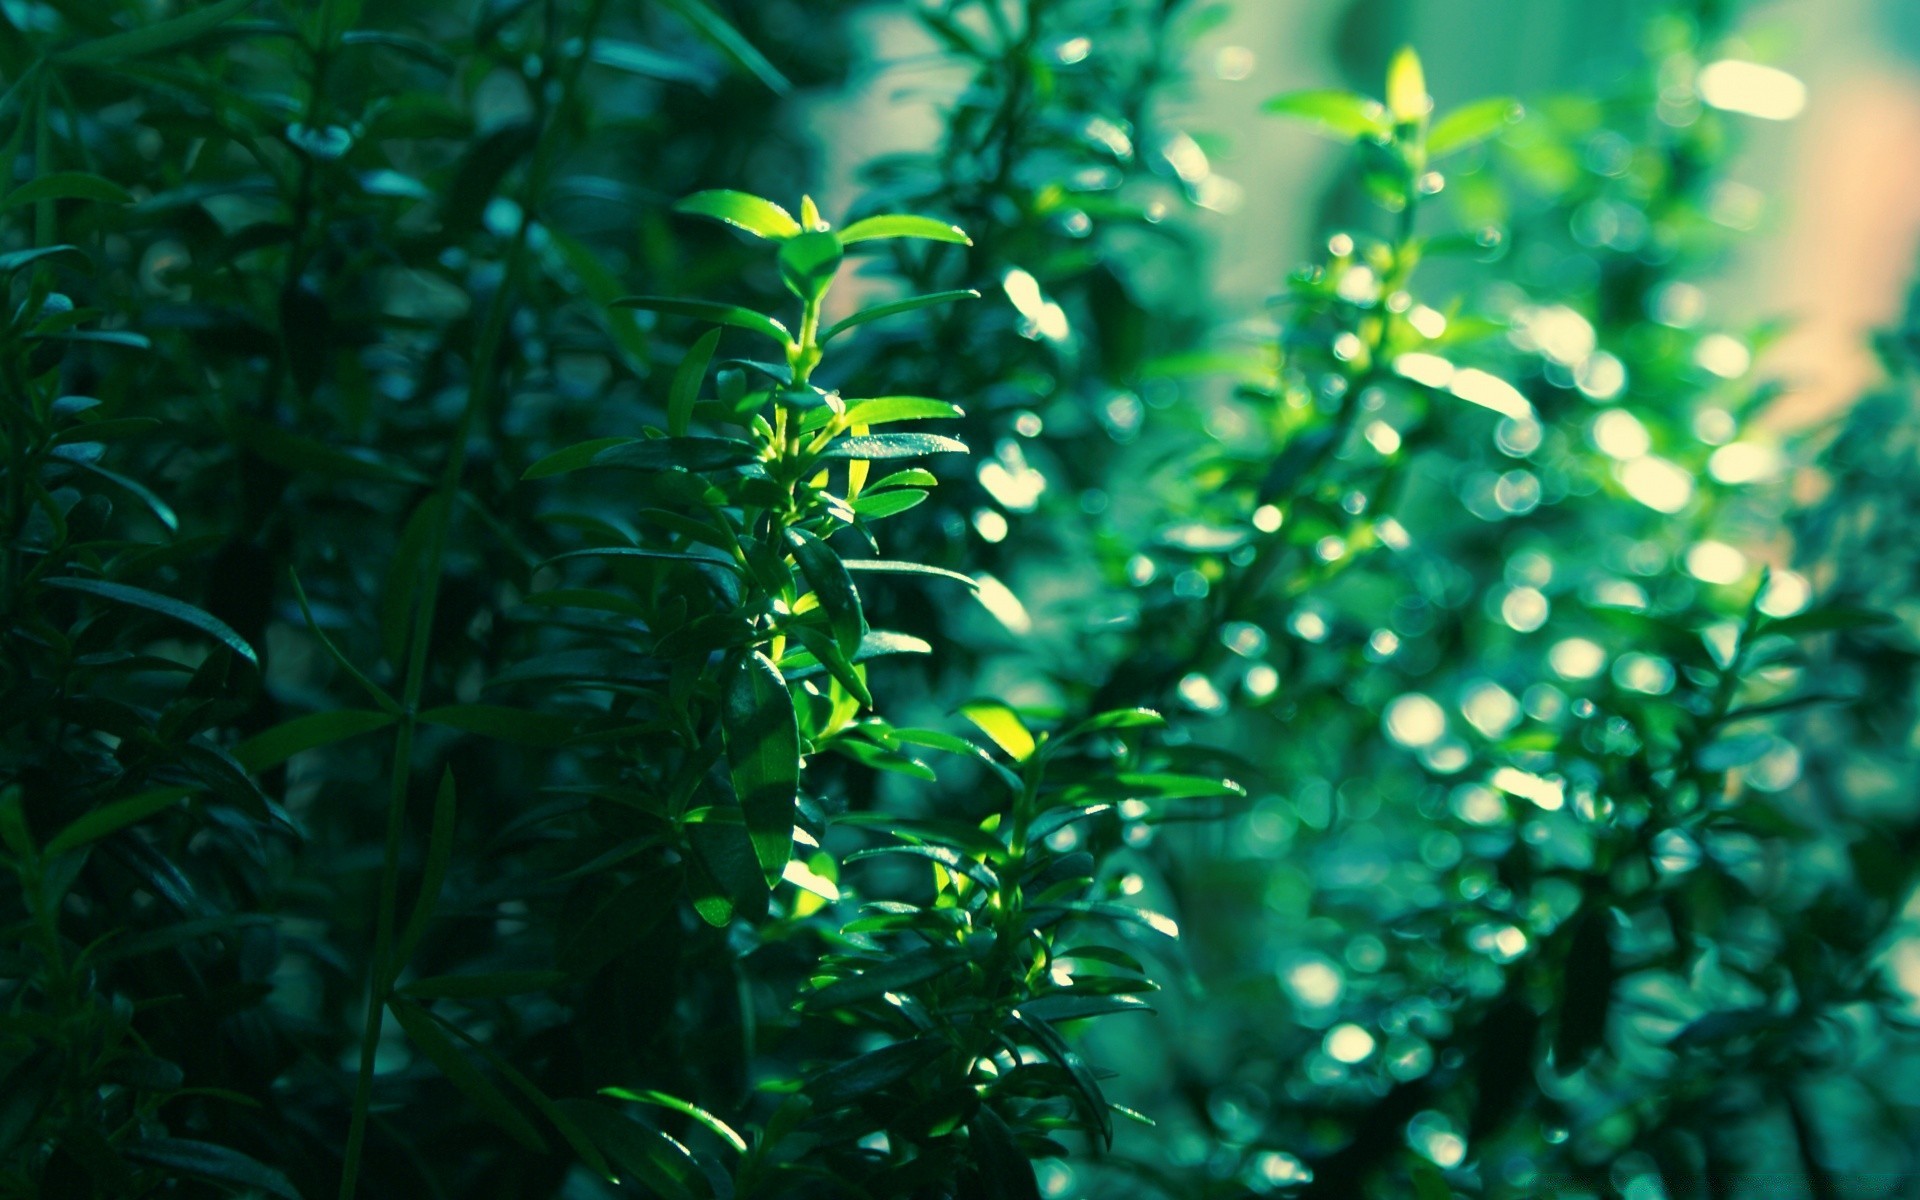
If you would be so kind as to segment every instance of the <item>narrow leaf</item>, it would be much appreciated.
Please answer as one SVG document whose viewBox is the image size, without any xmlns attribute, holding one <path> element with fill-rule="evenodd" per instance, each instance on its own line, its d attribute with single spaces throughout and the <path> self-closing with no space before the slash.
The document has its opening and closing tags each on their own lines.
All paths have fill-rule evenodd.
<svg viewBox="0 0 1920 1200">
<path fill-rule="evenodd" d="M 428 1011 L 398 996 L 389 999 L 389 1007 L 410 1039 L 438 1067 L 442 1074 L 472 1101 L 478 1109 L 516 1141 L 530 1150 L 543 1153 L 547 1148 L 544 1137 L 492 1082 L 473 1065 Z"/>
<path fill-rule="evenodd" d="M 780 878 L 790 855 L 800 759 L 798 727 L 791 696 L 776 666 L 757 650 L 749 656 L 738 659 L 723 685 L 722 718 L 729 769 L 756 855 L 770 885 Z"/>
<path fill-rule="evenodd" d="M 979 293 L 971 289 L 961 289 L 916 296 L 878 305 L 859 311 L 829 327 L 821 337 L 822 343 L 830 341 L 841 333 L 863 324 L 889 316 L 965 299 L 979 298 Z"/>
<path fill-rule="evenodd" d="M 106 581 L 73 577 L 56 577 L 42 581 L 48 586 L 90 595 L 126 606 L 142 609 L 190 626 L 224 644 L 258 669 L 259 661 L 253 649 L 232 629 L 216 618 L 200 609 L 169 597 L 143 589 Z"/>
<path fill-rule="evenodd" d="M 677 438 L 687 434 L 690 425 L 691 415 L 707 370 L 720 338 L 722 330 L 714 329 L 703 335 L 684 357 L 671 382 L 666 426 L 670 435 Z"/>
<path fill-rule="evenodd" d="M 763 238 L 782 240 L 802 233 L 801 225 L 783 208 L 759 196 L 732 190 L 717 189 L 699 192 L 684 198 L 672 206 L 676 212 L 710 218 Z"/>
<path fill-rule="evenodd" d="M 111 802 L 76 819 L 47 843 L 44 853 L 51 857 L 91 843 L 173 807 L 192 790 L 185 787 L 163 787 Z"/>
<path fill-rule="evenodd" d="M 928 217 L 904 214 L 883 214 L 854 221 L 839 232 L 840 241 L 849 245 L 863 241 L 879 239 L 911 238 L 972 246 L 971 238 L 957 226 Z"/>
<path fill-rule="evenodd" d="M 342 709 L 297 717 L 266 730 L 234 747 L 233 756 L 250 771 L 257 772 L 277 766 L 299 753 L 389 726 L 396 721 L 395 713 L 378 710 Z"/>
<path fill-rule="evenodd" d="M 0 211 L 10 210 L 44 200 L 81 199 L 113 204 L 129 204 L 133 198 L 123 187 L 99 176 L 82 172 L 57 172 L 38 177 L 7 194 L 4 203 L 0 203 Z"/>
<path fill-rule="evenodd" d="M 629 308 L 691 318 L 709 323 L 739 328 L 759 333 L 784 345 L 791 340 L 789 332 L 781 323 L 754 310 L 741 306 L 717 302 L 654 296 L 632 296 L 613 301 L 613 307 Z"/>
</svg>

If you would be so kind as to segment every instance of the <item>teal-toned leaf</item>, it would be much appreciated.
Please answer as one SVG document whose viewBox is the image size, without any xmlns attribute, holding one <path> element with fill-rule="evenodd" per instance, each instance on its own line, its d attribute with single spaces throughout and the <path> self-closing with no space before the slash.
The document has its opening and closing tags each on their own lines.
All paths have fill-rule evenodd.
<svg viewBox="0 0 1920 1200">
<path fill-rule="evenodd" d="M 43 200 L 79 199 L 121 205 L 131 203 L 133 198 L 123 187 L 99 176 L 82 172 L 57 172 L 38 177 L 9 192 L 0 207 L 0 211 L 12 210 Z"/>
<path fill-rule="evenodd" d="M 1056 745 L 1085 735 L 1119 729 L 1156 728 L 1165 727 L 1167 723 L 1164 717 L 1151 709 L 1138 708 L 1111 711 L 1097 715 L 1070 728 L 1054 739 Z"/>
<path fill-rule="evenodd" d="M 129 1161 L 191 1176 L 230 1188 L 266 1193 L 287 1200 L 302 1200 L 300 1193 L 284 1174 L 240 1152 L 223 1146 L 195 1140 L 171 1138 L 144 1138 L 119 1144 L 118 1152 Z"/>
<path fill-rule="evenodd" d="M 521 476 L 522 480 L 531 480 L 574 471 L 589 465 L 600 452 L 609 448 L 636 442 L 641 439 L 630 437 L 605 437 L 582 442 L 544 456 L 526 469 Z"/>
<path fill-rule="evenodd" d="M 179 519 L 171 506 L 140 482 L 101 467 L 96 464 L 75 460 L 72 465 L 87 473 L 104 480 L 125 491 L 139 501 L 158 522 L 170 532 L 179 532 Z"/>
<path fill-rule="evenodd" d="M 843 252 L 839 239 L 829 232 L 810 231 L 795 235 L 781 245 L 778 256 L 778 264 L 783 282 L 791 292 L 804 301 L 816 301 L 828 290 L 841 263 Z"/>
<path fill-rule="evenodd" d="M 763 238 L 782 240 L 794 237 L 802 232 L 801 226 L 789 212 L 777 204 L 758 196 L 738 191 L 719 189 L 699 192 L 678 201 L 673 207 L 676 212 L 710 218 Z"/>
<path fill-rule="evenodd" d="M 711 1194 L 703 1176 L 688 1151 L 670 1138 L 631 1119 L 607 1105 L 584 1099 L 562 1099 L 554 1103 L 604 1154 L 615 1170 L 664 1200 L 701 1200 Z"/>
<path fill-rule="evenodd" d="M 489 1079 L 470 1061 L 429 1012 L 405 999 L 395 996 L 389 1000 L 389 1007 L 409 1038 L 434 1064 L 484 1115 L 521 1145 L 536 1152 L 547 1150 L 546 1139 Z"/>
<path fill-rule="evenodd" d="M 44 853 L 50 857 L 84 846 L 176 806 L 192 789 L 184 787 L 170 786 L 151 790 L 108 803 L 78 818 L 55 835 L 46 845 Z"/>
<path fill-rule="evenodd" d="M 561 969 L 577 978 L 588 978 L 618 958 L 638 948 L 657 924 L 672 913 L 681 891 L 682 873 L 677 867 L 649 870 L 607 893 L 586 916 L 567 930 L 556 960 Z"/>
<path fill-rule="evenodd" d="M 1428 135 L 1427 147 L 1430 158 L 1438 159 L 1488 140 L 1524 118 L 1525 109 L 1512 97 L 1486 97 L 1454 110 L 1435 120 Z"/>
<path fill-rule="evenodd" d="M 846 244 L 878 239 L 911 238 L 972 246 L 971 238 L 957 226 L 928 217 L 904 214 L 883 214 L 855 221 L 839 231 L 839 239 Z"/>
<path fill-rule="evenodd" d="M 145 22 L 128 31 L 90 40 L 55 53 L 52 58 L 63 65 L 112 68 L 138 57 L 179 50 L 208 35 L 252 6 L 255 0 L 219 0 L 165 20 Z"/>
<path fill-rule="evenodd" d="M 73 577 L 55 577 L 43 581 L 46 586 L 85 594 L 126 606 L 144 610 L 189 626 L 227 646 L 258 669 L 259 661 L 253 649 L 234 631 L 218 619 L 198 608 L 166 596 L 143 589 L 106 581 Z"/>
<path fill-rule="evenodd" d="M 866 323 L 889 316 L 966 299 L 978 299 L 979 293 L 971 289 L 960 289 L 911 297 L 874 306 L 855 313 L 829 327 L 821 337 L 822 343 L 830 341 L 841 333 Z"/>
<path fill-rule="evenodd" d="M 457 815 L 455 782 L 451 769 L 446 769 L 437 788 L 428 848 L 420 885 L 414 906 L 396 943 L 393 958 L 395 973 L 408 962 L 424 936 L 437 907 L 451 863 Z"/>
<path fill-rule="evenodd" d="M 723 683 L 722 722 L 729 770 L 755 852 L 770 885 L 780 878 L 790 855 L 800 759 L 798 726 L 790 692 L 777 667 L 757 651 L 736 661 Z"/>
<path fill-rule="evenodd" d="M 791 90 L 791 83 L 771 62 L 736 29 L 702 0 L 660 0 L 661 4 L 680 17 L 698 34 L 777 94 L 784 94 Z"/>
<path fill-rule="evenodd" d="M 978 583 L 967 575 L 942 568 L 911 562 L 870 559 L 845 559 L 842 564 L 849 572 L 859 572 L 904 574 L 946 579 L 963 584 L 977 591 Z"/>
<path fill-rule="evenodd" d="M 692 413 L 708 368 L 719 341 L 722 330 L 714 329 L 703 335 L 691 348 L 676 371 L 670 386 L 667 420 L 668 433 L 673 437 L 684 437 L 690 426 Z"/>
<path fill-rule="evenodd" d="M 555 971 L 516 971 L 484 973 L 439 975 L 411 981 L 400 988 L 401 993 L 413 999 L 483 999 L 525 994 L 550 989 L 566 981 L 567 974 Z"/>
<path fill-rule="evenodd" d="M 337 665 L 369 694 L 382 709 L 397 715 L 403 711 L 400 705 L 381 688 L 361 672 L 337 647 L 315 620 L 308 599 L 296 573 L 290 568 L 288 574 L 290 583 L 307 628 Z"/>
<path fill-rule="evenodd" d="M 888 993 L 902 990 L 937 977 L 964 965 L 966 960 L 942 948 L 930 947 L 905 953 L 896 957 L 867 964 L 857 973 L 847 974 L 804 995 L 800 1005 L 808 1011 L 825 1011 L 877 999 Z"/>
<path fill-rule="evenodd" d="M 396 714 L 379 710 L 342 709 L 297 717 L 262 732 L 234 747 L 233 756 L 250 771 L 257 772 L 277 766 L 299 753 L 387 727 L 395 723 Z"/>
<path fill-rule="evenodd" d="M 830 444 L 822 453 L 822 458 L 837 459 L 884 460 L 908 458 L 940 453 L 968 453 L 968 447 L 958 440 L 938 435 L 915 433 L 859 435 L 841 438 Z"/>
<path fill-rule="evenodd" d="M 588 465 L 596 467 L 614 467 L 650 471 L 658 471 L 676 468 L 692 471 L 714 470 L 745 465 L 755 460 L 757 452 L 751 443 L 734 439 L 707 437 L 670 437 L 645 439 L 611 446 L 597 453 Z"/>
<path fill-rule="evenodd" d="M 943 1055 L 947 1049 L 945 1044 L 932 1036 L 892 1044 L 835 1064 L 808 1079 L 806 1091 L 820 1110 L 831 1110 L 898 1083 L 917 1073 Z"/>
<path fill-rule="evenodd" d="M 739 328 L 758 333 L 785 345 L 791 341 L 789 331 L 781 323 L 754 310 L 741 306 L 717 302 L 653 296 L 631 296 L 614 301 L 614 306 L 685 317 L 714 324 Z"/>
<path fill-rule="evenodd" d="M 1011 1128 L 988 1106 L 983 1104 L 968 1125 L 968 1158 L 979 1175 L 982 1186 L 978 1192 L 983 1200 L 1040 1200 L 1040 1192 L 1032 1163 L 1021 1150 Z"/>
<path fill-rule="evenodd" d="M 565 744 L 574 734 L 578 723 L 571 717 L 504 706 L 484 704 L 457 704 L 430 709 L 418 715 L 421 722 L 459 730 L 514 744 L 550 748 Z"/>
<path fill-rule="evenodd" d="M 650 1090 L 632 1090 L 616 1087 L 602 1088 L 600 1094 L 627 1101 L 663 1107 L 690 1117 L 713 1133 L 738 1153 L 746 1153 L 747 1145 L 744 1139 L 730 1126 L 711 1113 L 686 1101 L 661 1092 Z"/>
<path fill-rule="evenodd" d="M 1812 609 L 1792 616 L 1767 621 L 1762 627 L 1762 632 L 1797 637 L 1830 632 L 1882 628 L 1895 624 L 1897 619 L 1891 614 L 1881 611 L 1845 606 L 1828 606 Z"/>
<path fill-rule="evenodd" d="M 1305 90 L 1282 95 L 1265 102 L 1264 111 L 1307 121 L 1325 135 L 1349 142 L 1362 138 L 1385 139 L 1392 135 L 1392 119 L 1386 108 L 1376 101 L 1356 94 L 1335 90 Z"/>
<path fill-rule="evenodd" d="M 711 71 L 680 56 L 660 52 L 638 44 L 597 36 L 592 45 L 591 59 L 594 63 L 641 77 L 688 84 L 705 89 L 710 88 L 715 81 Z"/>
<path fill-rule="evenodd" d="M 85 260 L 85 254 L 75 245 L 55 245 L 0 254 L 0 277 L 8 277 L 33 264 L 56 256 L 69 255 Z"/>
</svg>

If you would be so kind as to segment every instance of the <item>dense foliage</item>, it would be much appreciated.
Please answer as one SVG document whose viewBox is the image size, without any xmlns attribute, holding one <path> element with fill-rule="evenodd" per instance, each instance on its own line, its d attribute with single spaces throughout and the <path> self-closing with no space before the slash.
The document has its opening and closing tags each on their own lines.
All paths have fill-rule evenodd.
<svg viewBox="0 0 1920 1200">
<path fill-rule="evenodd" d="M 1217 7 L 1178 0 L 936 0 L 910 14 L 961 85 L 936 145 L 866 164 L 855 211 L 824 214 L 793 94 L 839 88 L 865 67 L 862 6 L 834 1 L 23 1 L 0 6 L 1 269 L 10 289 L 0 352 L 0 863 L 0 1195 L 875 1197 L 1745 1195 L 1791 1176 L 1811 1195 L 1888 1194 L 1914 1170 L 1913 951 L 1899 924 L 1915 885 L 1912 485 L 1920 317 L 1883 339 L 1890 382 L 1835 432 L 1780 446 L 1753 421 L 1774 392 L 1751 364 L 1774 330 L 1717 327 L 1702 289 L 1765 200 L 1724 175 L 1747 119 L 1706 80 L 1775 80 L 1745 58 L 1732 4 L 1690 0 L 1657 11 L 1608 91 L 1435 106 L 1413 50 L 1367 67 L 1365 88 L 1284 93 L 1259 137 L 1327 136 L 1351 148 L 1319 248 L 1262 314 L 1213 310 L 1205 221 L 1235 191 L 1168 111 Z"/>
</svg>

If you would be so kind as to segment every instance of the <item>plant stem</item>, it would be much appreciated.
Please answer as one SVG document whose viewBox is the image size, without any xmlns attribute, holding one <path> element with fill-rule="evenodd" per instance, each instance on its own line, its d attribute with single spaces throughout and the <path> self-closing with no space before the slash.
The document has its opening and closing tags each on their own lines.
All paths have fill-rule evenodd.
<svg viewBox="0 0 1920 1200">
<path fill-rule="evenodd" d="M 531 210 L 553 165 L 556 141 L 550 136 L 554 113 L 566 111 L 574 100 L 580 73 L 608 0 L 594 0 L 583 22 L 580 52 L 567 63 L 559 102 L 541 114 L 541 136 L 523 184 L 519 218 L 501 279 L 492 297 L 476 343 L 467 398 L 430 503 L 436 504 L 412 629 L 390 774 L 387 822 L 374 951 L 352 1113 L 339 1191 L 342 1200 L 355 1196 L 371 1096 L 373 1077 L 388 995 L 404 964 L 391 962 L 397 912 L 399 860 L 403 842 L 416 719 L 425 682 L 444 557 L 471 439 L 481 414 L 490 407 L 496 382 L 496 369 L 513 296 L 526 270 L 526 249 L 532 225 Z"/>
</svg>

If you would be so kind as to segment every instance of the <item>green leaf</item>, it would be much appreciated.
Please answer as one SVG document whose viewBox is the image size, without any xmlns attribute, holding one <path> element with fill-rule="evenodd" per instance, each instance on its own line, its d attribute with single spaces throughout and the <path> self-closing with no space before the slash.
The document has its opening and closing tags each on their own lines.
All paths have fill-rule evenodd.
<svg viewBox="0 0 1920 1200">
<path fill-rule="evenodd" d="M 722 723 L 730 774 L 758 860 L 770 885 L 780 878 L 790 855 L 800 759 L 798 726 L 791 695 L 778 669 L 759 651 L 736 660 L 723 685 Z"/>
<path fill-rule="evenodd" d="M 825 631 L 817 627 L 804 624 L 791 624 L 786 629 L 815 660 L 831 674 L 862 706 L 870 709 L 874 707 L 874 701 L 862 673 L 853 656 L 842 649 L 839 643 Z M 790 652 L 782 661 L 782 666 L 796 665 L 800 656 Z"/>
<path fill-rule="evenodd" d="M 682 872 L 674 867 L 650 870 L 609 892 L 584 918 L 568 928 L 557 956 L 557 964 L 568 974 L 581 978 L 590 977 L 618 958 L 636 949 L 659 922 L 672 913 L 681 890 Z"/>
<path fill-rule="evenodd" d="M 613 306 L 680 316 L 715 324 L 740 328 L 761 334 L 785 346 L 791 341 L 791 334 L 781 323 L 756 311 L 741 306 L 717 302 L 654 296 L 630 296 L 614 301 Z"/>
<path fill-rule="evenodd" d="M 886 460 L 908 458 L 940 453 L 968 453 L 968 447 L 958 440 L 938 435 L 917 433 L 846 436 L 831 443 L 822 453 L 820 457 L 834 459 Z"/>
<path fill-rule="evenodd" d="M 1525 109 L 1511 97 L 1498 96 L 1481 99 L 1454 110 L 1435 121 L 1428 135 L 1427 146 L 1430 157 L 1437 159 L 1481 143 L 1498 135 L 1509 126 L 1519 122 L 1525 115 Z"/>
<path fill-rule="evenodd" d="M 616 436 L 588 440 L 546 455 L 527 468 L 521 475 L 521 480 L 531 480 L 574 471 L 590 465 L 601 451 L 617 446 L 633 443 L 642 439 Z"/>
<path fill-rule="evenodd" d="M 143 589 L 106 581 L 73 577 L 54 577 L 43 581 L 46 586 L 85 594 L 126 606 L 145 610 L 192 627 L 227 646 L 258 669 L 259 661 L 253 649 L 232 629 L 216 618 L 200 609 L 169 597 Z"/>
<path fill-rule="evenodd" d="M 841 333 L 863 324 L 889 316 L 966 299 L 978 299 L 980 294 L 972 289 L 959 289 L 910 297 L 874 306 L 855 313 L 829 327 L 820 339 L 823 344 L 830 341 Z"/>
<path fill-rule="evenodd" d="M 717 189 L 699 192 L 682 199 L 673 206 L 675 212 L 710 218 L 763 238 L 782 240 L 794 237 L 802 232 L 801 226 L 784 208 L 759 196 L 732 190 Z"/>
<path fill-rule="evenodd" d="M 399 990 L 406 996 L 416 999 L 463 999 L 494 998 L 548 990 L 566 981 L 567 974 L 555 971 L 516 971 L 506 972 L 443 975 L 421 978 L 403 985 Z"/>
<path fill-rule="evenodd" d="M 44 850 L 45 856 L 52 857 L 94 842 L 173 807 L 193 790 L 186 787 L 171 786 L 151 790 L 111 802 L 76 819 L 48 842 Z"/>
<path fill-rule="evenodd" d="M 862 559 L 843 559 L 843 565 L 848 571 L 859 572 L 906 574 L 946 579 L 958 582 L 976 590 L 979 586 L 974 579 L 962 573 L 918 563 L 888 560 Z"/>
<path fill-rule="evenodd" d="M 406 652 L 416 624 L 417 601 L 422 593 L 433 542 L 444 535 L 447 494 L 436 490 L 427 494 L 415 507 L 407 519 L 391 556 L 380 599 L 380 629 L 382 650 L 390 663 L 401 664 L 407 661 Z"/>
<path fill-rule="evenodd" d="M 302 1200 L 299 1192 L 285 1175 L 236 1150 L 196 1140 L 169 1138 L 143 1138 L 119 1144 L 118 1151 L 127 1160 L 180 1173 L 234 1188 L 257 1190 L 288 1200 Z"/>
<path fill-rule="evenodd" d="M 602 1088 L 600 1094 L 619 1099 L 664 1107 L 688 1116 L 706 1128 L 739 1153 L 747 1153 L 747 1143 L 734 1129 L 709 1112 L 684 1100 L 657 1091 L 647 1090 L 635 1091 L 617 1087 Z"/>
<path fill-rule="evenodd" d="M 577 727 L 575 719 L 563 715 L 537 712 L 512 707 L 486 704 L 458 704 L 435 708 L 421 713 L 418 719 L 422 722 L 474 733 L 513 744 L 551 748 L 563 745 L 572 737 Z"/>
<path fill-rule="evenodd" d="M 641 77 L 688 84 L 705 89 L 710 88 L 714 80 L 711 72 L 678 56 L 666 54 L 638 44 L 598 37 L 593 41 L 591 58 L 594 63 Z"/>
<path fill-rule="evenodd" d="M 1032 1164 L 1021 1150 L 1012 1132 L 1001 1118 L 988 1105 L 982 1104 L 968 1126 L 968 1158 L 979 1174 L 984 1187 L 977 1193 L 985 1200 L 1040 1200 L 1040 1192 Z"/>
<path fill-rule="evenodd" d="M 863 494 L 852 502 L 851 506 L 857 516 L 866 521 L 877 521 L 915 507 L 928 498 L 928 492 L 917 489 L 905 488 Z"/>
<path fill-rule="evenodd" d="M 1264 111 L 1307 121 L 1314 125 L 1316 132 L 1344 141 L 1350 142 L 1365 138 L 1384 140 L 1391 136 L 1392 124 L 1387 109 L 1377 102 L 1359 95 L 1337 90 L 1305 90 L 1274 97 L 1263 106 Z"/>
<path fill-rule="evenodd" d="M 782 244 L 777 259 L 783 282 L 787 288 L 803 301 L 816 302 L 829 289 L 842 260 L 843 250 L 839 240 L 830 232 L 810 231 L 798 234 Z"/>
<path fill-rule="evenodd" d="M 926 1037 L 892 1044 L 835 1064 L 810 1078 L 806 1090 L 820 1110 L 828 1111 L 900 1082 L 920 1071 L 945 1053 L 947 1047 L 936 1038 Z"/>
<path fill-rule="evenodd" d="M 882 214 L 855 221 L 838 232 L 840 241 L 849 245 L 864 241 L 879 239 L 912 238 L 972 246 L 972 242 L 966 233 L 957 226 L 928 217 L 904 214 Z"/>
<path fill-rule="evenodd" d="M 429 1012 L 405 999 L 396 996 L 389 999 L 388 1006 L 410 1039 L 439 1069 L 441 1073 L 472 1101 L 481 1112 L 521 1145 L 536 1152 L 546 1152 L 546 1139 L 493 1083 L 472 1064 Z"/>
<path fill-rule="evenodd" d="M 784 95 L 791 90 L 791 84 L 783 74 L 736 29 L 702 0 L 660 0 L 663 6 L 674 12 L 698 34 L 756 77 L 775 93 Z"/>
<path fill-rule="evenodd" d="M 868 629 L 859 595 L 839 555 L 817 537 L 801 529 L 788 529 L 788 537 L 793 556 L 827 616 L 840 650 L 848 656 L 857 652 Z"/>
<path fill-rule="evenodd" d="M 277 766 L 299 753 L 393 725 L 397 718 L 394 713 L 377 710 L 342 709 L 296 717 L 262 732 L 234 747 L 233 756 L 250 771 L 257 772 Z"/>
<path fill-rule="evenodd" d="M 1390 62 L 1386 82 L 1386 107 L 1397 122 L 1406 123 L 1418 121 L 1430 114 L 1432 101 L 1428 93 L 1424 70 L 1416 52 L 1409 46 L 1400 49 Z"/>
<path fill-rule="evenodd" d="M 1035 738 L 1018 715 L 1008 706 L 999 702 L 982 700 L 969 703 L 960 709 L 961 715 L 977 727 L 1016 762 L 1023 762 L 1032 755 L 1036 747 Z"/>
<path fill-rule="evenodd" d="M 868 964 L 860 972 L 845 975 L 804 995 L 800 1002 L 803 1009 L 816 1012 L 858 1004 L 928 981 L 964 965 L 966 960 L 943 948 L 927 947 Z"/>
<path fill-rule="evenodd" d="M 667 424 L 669 434 L 673 437 L 684 437 L 688 431 L 694 406 L 722 331 L 716 328 L 703 335 L 689 351 L 676 371 L 670 385 Z"/>
<path fill-rule="evenodd" d="M 81 199 L 120 205 L 131 203 L 133 198 L 124 188 L 100 176 L 82 172 L 57 172 L 38 177 L 7 194 L 4 203 L 0 203 L 0 211 L 10 210 L 44 200 Z"/>
<path fill-rule="evenodd" d="M 688 889 L 697 914 L 709 925 L 723 929 L 736 915 L 754 921 L 766 915 L 772 886 L 758 860 L 754 843 L 734 810 L 710 812 L 707 820 L 689 824 L 686 828 L 690 851 Z"/>
<path fill-rule="evenodd" d="M 944 420 L 964 417 L 964 411 L 957 406 L 941 400 L 908 396 L 887 396 L 853 401 L 848 404 L 845 420 L 849 426 L 872 426 L 911 420 Z"/>
<path fill-rule="evenodd" d="M 308 599 L 295 571 L 289 568 L 288 575 L 296 600 L 308 629 L 335 663 L 368 693 L 381 708 L 396 715 L 403 711 L 400 705 L 381 688 L 361 672 L 336 646 L 314 619 Z"/>
<path fill-rule="evenodd" d="M 626 1175 L 664 1200 L 700 1200 L 710 1194 L 700 1170 L 686 1150 L 671 1139 L 627 1117 L 608 1106 L 584 1099 L 561 1099 L 555 1104 L 596 1144 L 619 1173 Z"/>
<path fill-rule="evenodd" d="M 91 40 L 55 53 L 52 57 L 55 62 L 71 66 L 114 68 L 134 58 L 181 49 L 202 38 L 252 6 L 254 0 L 219 0 L 214 3 L 165 20 L 141 24 L 132 30 Z"/>
<path fill-rule="evenodd" d="M 455 781 L 450 768 L 444 771 L 437 790 L 425 864 L 415 904 L 396 943 L 392 960 L 394 973 L 405 967 L 422 939 L 436 909 L 451 862 L 457 815 Z"/>
<path fill-rule="evenodd" d="M 603 448 L 584 465 L 599 467 L 615 467 L 648 471 L 659 471 L 677 468 L 692 471 L 713 470 L 744 465 L 755 460 L 757 452 L 751 443 L 735 439 L 694 436 L 629 440 Z"/>
<path fill-rule="evenodd" d="M 0 254 L 0 277 L 9 277 L 34 263 L 59 255 L 73 255 L 85 260 L 85 254 L 75 245 L 55 245 Z"/>
<path fill-rule="evenodd" d="M 1162 715 L 1150 709 L 1137 708 L 1111 711 L 1094 716 L 1070 728 L 1053 739 L 1053 744 L 1058 745 L 1085 735 L 1117 729 L 1163 728 L 1168 724 Z"/>
<path fill-rule="evenodd" d="M 1761 627 L 1761 632 L 1796 637 L 1829 632 L 1881 628 L 1897 623 L 1897 619 L 1890 613 L 1862 608 L 1843 606 L 1829 606 L 1810 610 L 1791 616 L 1768 621 Z"/>
</svg>

